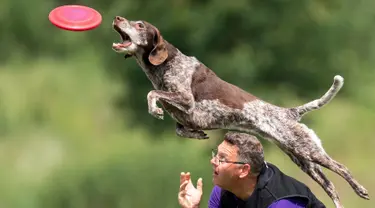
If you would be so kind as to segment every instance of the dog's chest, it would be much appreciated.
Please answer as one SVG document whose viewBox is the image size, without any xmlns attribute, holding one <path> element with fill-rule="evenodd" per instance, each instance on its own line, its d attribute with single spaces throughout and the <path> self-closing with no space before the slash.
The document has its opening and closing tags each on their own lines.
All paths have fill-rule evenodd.
<svg viewBox="0 0 375 208">
<path fill-rule="evenodd" d="M 189 57 L 182 54 L 182 53 L 178 52 L 176 56 L 172 59 L 165 63 L 159 66 L 154 66 L 150 67 L 146 66 L 143 62 L 139 61 L 138 62 L 148 78 L 152 83 L 155 89 L 160 90 L 172 92 L 185 91 L 191 91 L 191 84 L 192 76 L 196 69 L 199 65 L 199 61 L 193 57 Z"/>
<path fill-rule="evenodd" d="M 151 82 L 154 88 L 154 89 L 161 90 L 165 90 L 164 78 L 165 70 L 165 69 L 161 67 L 156 67 L 152 69 L 147 68 L 143 68 L 144 71 L 146 75 Z"/>
</svg>

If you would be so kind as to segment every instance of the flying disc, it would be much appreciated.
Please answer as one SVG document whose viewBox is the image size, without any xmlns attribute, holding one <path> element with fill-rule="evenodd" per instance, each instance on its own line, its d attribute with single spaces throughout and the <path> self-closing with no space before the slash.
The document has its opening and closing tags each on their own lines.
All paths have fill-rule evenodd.
<svg viewBox="0 0 375 208">
<path fill-rule="evenodd" d="M 50 22 L 59 28 L 66 30 L 75 31 L 82 31 L 94 29 L 100 25 L 102 21 L 102 17 L 100 13 L 96 10 L 87 6 L 79 5 L 65 5 L 54 8 L 49 14 L 49 18 Z"/>
</svg>

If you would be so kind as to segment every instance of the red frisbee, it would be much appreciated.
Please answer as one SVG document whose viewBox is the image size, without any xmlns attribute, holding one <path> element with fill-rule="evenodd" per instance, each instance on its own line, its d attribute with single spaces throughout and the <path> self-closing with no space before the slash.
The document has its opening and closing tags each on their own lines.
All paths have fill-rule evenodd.
<svg viewBox="0 0 375 208">
<path fill-rule="evenodd" d="M 56 26 L 60 28 L 65 30 L 76 31 L 82 31 L 94 29 L 100 25 L 102 21 L 102 17 L 100 13 L 94 9 L 86 6 L 80 5 L 65 5 L 54 8 L 49 14 L 49 20 Z"/>
</svg>

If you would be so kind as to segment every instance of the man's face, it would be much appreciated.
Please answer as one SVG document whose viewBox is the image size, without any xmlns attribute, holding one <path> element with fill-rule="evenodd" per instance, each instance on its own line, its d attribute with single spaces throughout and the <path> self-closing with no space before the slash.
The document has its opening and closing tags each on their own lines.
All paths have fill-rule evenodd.
<svg viewBox="0 0 375 208">
<path fill-rule="evenodd" d="M 243 165 L 241 164 L 226 163 L 225 161 L 239 161 L 237 151 L 238 153 L 238 147 L 227 142 L 223 141 L 218 147 L 216 157 L 212 158 L 210 161 L 213 167 L 213 183 L 225 189 L 225 188 L 230 189 L 231 186 L 235 184 L 235 182 L 242 178 L 247 176 L 249 173 L 249 168 L 250 168 L 248 164 Z M 219 162 L 219 160 L 222 161 L 224 162 Z"/>
</svg>

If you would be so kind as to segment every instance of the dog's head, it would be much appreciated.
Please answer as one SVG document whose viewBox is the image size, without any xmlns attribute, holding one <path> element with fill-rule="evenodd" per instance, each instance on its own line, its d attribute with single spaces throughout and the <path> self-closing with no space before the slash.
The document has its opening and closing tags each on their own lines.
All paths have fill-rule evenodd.
<svg viewBox="0 0 375 208">
<path fill-rule="evenodd" d="M 113 43 L 112 47 L 115 52 L 122 53 L 126 53 L 125 58 L 130 57 L 136 54 L 147 55 L 150 63 L 154 65 L 159 65 L 165 61 L 168 56 L 168 52 L 165 41 L 163 39 L 159 31 L 156 27 L 145 21 L 130 21 L 117 15 L 114 19 L 112 24 L 115 31 L 119 33 L 121 37 L 121 43 Z"/>
</svg>

